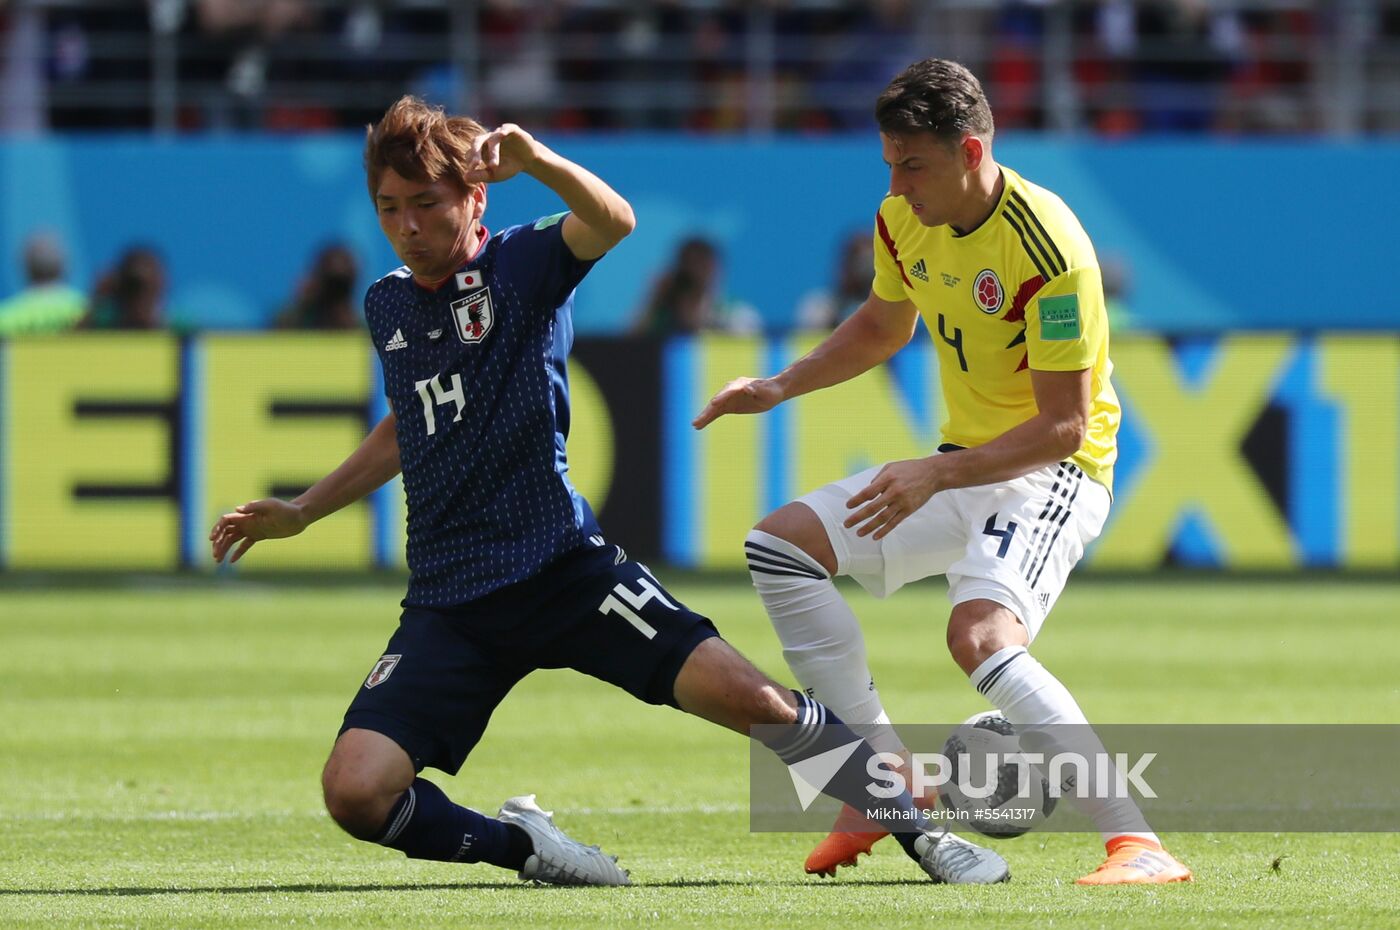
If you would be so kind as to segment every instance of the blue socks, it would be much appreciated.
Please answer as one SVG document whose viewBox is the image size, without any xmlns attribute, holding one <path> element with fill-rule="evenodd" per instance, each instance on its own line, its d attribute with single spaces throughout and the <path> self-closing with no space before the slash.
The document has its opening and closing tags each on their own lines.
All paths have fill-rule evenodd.
<svg viewBox="0 0 1400 930">
<path fill-rule="evenodd" d="M 797 723 L 766 744 L 786 764 L 790 766 L 833 750 L 842 749 L 858 742 L 825 786 L 821 788 L 823 793 L 842 801 L 858 811 L 885 810 L 896 812 L 896 817 L 875 821 L 895 837 L 910 856 L 917 861 L 921 858 L 914 847 L 915 841 L 927 830 L 908 790 L 895 798 L 887 799 L 871 795 L 866 786 L 872 781 L 867 765 L 876 751 L 826 706 L 799 691 L 793 691 L 798 703 Z"/>
<path fill-rule="evenodd" d="M 396 803 L 375 842 L 404 852 L 409 858 L 468 863 L 482 862 L 519 871 L 533 851 L 533 844 L 523 829 L 453 803 L 435 784 L 418 777 Z M 834 750 L 843 750 L 856 744 L 821 791 L 861 811 L 877 809 L 895 812 L 895 816 L 877 821 L 882 828 L 892 833 L 912 859 L 920 859 L 914 843 L 926 831 L 908 790 L 892 800 L 871 795 L 866 786 L 872 781 L 867 765 L 875 753 L 871 746 L 821 703 L 797 691 L 797 723 L 765 742 L 786 764 L 793 765 Z"/>
<path fill-rule="evenodd" d="M 519 871 L 533 851 L 533 844 L 524 830 L 455 804 L 434 784 L 417 777 L 393 808 L 382 831 L 373 842 L 402 851 L 409 858 L 468 863 L 482 862 Z"/>
</svg>

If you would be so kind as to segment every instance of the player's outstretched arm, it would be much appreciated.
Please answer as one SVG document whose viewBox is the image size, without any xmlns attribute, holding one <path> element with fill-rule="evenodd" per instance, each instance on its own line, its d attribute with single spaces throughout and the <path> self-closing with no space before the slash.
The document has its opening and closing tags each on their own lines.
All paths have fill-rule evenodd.
<svg viewBox="0 0 1400 930">
<path fill-rule="evenodd" d="M 315 521 L 361 499 L 398 474 L 400 465 L 395 416 L 391 413 L 380 421 L 360 445 L 340 466 L 292 501 L 269 498 L 246 503 L 223 515 L 211 530 L 212 558 L 221 562 L 233 548 L 232 562 L 238 561 L 254 543 L 262 539 L 285 538 L 298 534 Z"/>
<path fill-rule="evenodd" d="M 1044 371 L 1031 369 L 1031 378 L 1038 414 L 980 446 L 946 454 L 888 463 L 867 486 L 846 502 L 852 512 L 843 523 L 861 536 L 872 534 L 880 540 L 940 490 L 1008 482 L 1042 467 L 1069 459 L 1084 443 L 1092 396 L 1092 371 Z"/>
<path fill-rule="evenodd" d="M 917 311 L 911 301 L 888 302 L 872 293 L 858 310 L 821 343 L 803 357 L 772 378 L 740 378 L 730 382 L 713 397 L 691 424 L 700 430 L 722 415 L 763 412 L 788 399 L 849 380 L 886 361 L 910 341 L 917 318 Z"/>
<path fill-rule="evenodd" d="M 523 171 L 547 186 L 560 196 L 571 212 L 562 223 L 562 236 L 573 255 L 580 260 L 598 259 L 635 229 L 635 216 L 629 203 L 596 175 L 551 150 L 517 125 L 507 123 L 479 138 L 474 146 L 478 166 L 467 175 L 468 181 L 492 183 L 505 180 Z"/>
</svg>

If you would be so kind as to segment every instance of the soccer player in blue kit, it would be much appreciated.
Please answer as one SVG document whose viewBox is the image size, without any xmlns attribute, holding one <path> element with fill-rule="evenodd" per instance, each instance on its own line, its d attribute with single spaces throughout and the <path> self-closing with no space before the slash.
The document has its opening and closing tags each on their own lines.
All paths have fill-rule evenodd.
<svg viewBox="0 0 1400 930">
<path fill-rule="evenodd" d="M 429 766 L 455 774 L 482 735 L 491 713 L 514 685 L 535 668 L 572 668 L 616 685 L 647 703 L 670 705 L 745 734 L 756 724 L 787 724 L 765 743 L 790 765 L 859 743 L 823 790 L 851 805 L 897 811 L 889 825 L 907 852 L 935 882 L 988 883 L 1008 878 L 1004 859 L 942 830 L 920 826 L 908 792 L 890 802 L 871 795 L 867 770 L 873 751 L 817 701 L 774 683 L 719 637 L 713 625 L 669 595 L 645 567 L 605 541 L 588 504 L 569 482 L 565 452 L 569 415 L 566 357 L 572 344 L 572 292 L 594 263 L 635 227 L 631 206 L 600 179 L 508 123 L 493 131 L 405 96 L 367 134 L 364 167 L 381 229 L 404 264 L 369 287 L 364 306 L 391 410 L 345 462 L 294 500 L 253 500 L 220 517 L 210 535 L 215 560 L 239 560 L 257 540 L 286 537 L 362 498 L 402 471 L 408 506 L 407 554 L 411 575 L 398 628 L 353 700 L 322 775 L 329 814 L 352 836 L 401 850 L 411 858 L 488 863 L 517 870 L 521 878 L 560 884 L 619 885 L 629 880 L 613 858 L 567 837 L 529 795 L 509 799 L 495 818 L 455 804 L 419 772 Z M 482 224 L 488 185 L 528 173 L 560 196 L 569 211 L 491 234 Z"/>
</svg>

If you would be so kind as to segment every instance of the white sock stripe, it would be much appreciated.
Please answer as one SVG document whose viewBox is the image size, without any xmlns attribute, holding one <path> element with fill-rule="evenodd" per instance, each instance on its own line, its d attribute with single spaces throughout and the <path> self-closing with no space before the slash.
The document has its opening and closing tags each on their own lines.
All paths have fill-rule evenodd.
<svg viewBox="0 0 1400 930">
<path fill-rule="evenodd" d="M 810 700 L 804 696 L 799 697 L 798 719 L 795 724 L 800 727 L 808 726 L 816 713 Z"/>
<path fill-rule="evenodd" d="M 783 743 L 769 747 L 781 757 L 785 758 L 793 750 L 804 735 L 815 713 L 812 701 L 802 692 L 793 691 L 797 695 L 798 705 L 797 711 L 798 719 L 792 726 L 793 731 L 788 734 Z"/>
<path fill-rule="evenodd" d="M 787 758 L 796 761 L 806 756 L 809 750 L 819 737 L 823 728 L 820 723 L 804 726 L 791 746 L 785 749 L 783 755 Z"/>
<path fill-rule="evenodd" d="M 414 789 L 411 785 L 407 790 L 407 798 L 401 810 L 394 820 L 389 829 L 379 842 L 384 846 L 396 840 L 411 819 L 416 807 L 416 794 Z"/>
<path fill-rule="evenodd" d="M 1003 675 L 1008 667 L 1021 656 L 1017 655 L 1009 658 L 1000 666 L 991 673 L 978 688 L 985 696 L 995 684 L 998 679 Z"/>
<path fill-rule="evenodd" d="M 802 713 L 797 725 L 802 728 L 802 733 L 794 739 L 799 739 L 806 734 L 809 728 L 815 724 L 819 718 L 819 703 L 804 695 L 799 698 Z"/>
<path fill-rule="evenodd" d="M 746 544 L 746 558 L 751 569 L 757 563 L 769 566 L 789 569 L 821 578 L 826 577 L 817 570 L 780 554 L 769 554 L 748 548 L 750 544 Z"/>
<path fill-rule="evenodd" d="M 810 567 L 805 563 L 797 559 L 779 552 L 757 544 L 751 541 L 745 541 L 746 556 L 751 559 L 758 559 L 795 568 L 801 568 L 806 569 Z"/>
<path fill-rule="evenodd" d="M 747 565 L 750 572 L 758 572 L 767 574 L 806 577 L 819 581 L 826 580 L 826 576 L 813 569 L 808 568 L 792 561 L 783 561 L 746 551 Z"/>
<path fill-rule="evenodd" d="M 826 579 L 831 576 L 822 565 L 807 552 L 789 541 L 757 529 L 750 531 L 745 538 L 745 549 L 751 547 L 770 555 L 792 559 L 804 568 L 818 572 Z"/>
<path fill-rule="evenodd" d="M 825 576 L 819 575 L 813 572 L 765 567 L 750 563 L 748 567 L 750 572 L 766 575 L 807 578 L 813 580 L 822 581 L 827 580 Z"/>
<path fill-rule="evenodd" d="M 990 672 L 1015 653 L 1028 652 L 1027 647 L 1019 645 L 1011 645 L 1002 648 L 983 661 L 969 676 L 974 684 L 985 678 Z"/>
<path fill-rule="evenodd" d="M 781 754 L 785 759 L 804 756 L 808 750 L 818 740 L 825 726 L 826 709 L 823 705 L 804 697 L 803 701 L 806 705 L 803 718 L 799 723 L 800 730 L 794 737 L 792 743 L 783 749 Z"/>
<path fill-rule="evenodd" d="M 986 695 L 996 680 L 1000 678 L 1011 663 L 1022 655 L 1029 654 L 1024 646 L 1008 646 L 998 651 L 986 660 L 976 669 L 971 677 L 972 682 L 978 692 Z"/>
<path fill-rule="evenodd" d="M 809 728 L 804 742 L 799 750 L 805 754 L 811 747 L 817 743 L 824 731 L 826 724 L 827 711 L 824 705 L 814 702 L 815 719 Z"/>
<path fill-rule="evenodd" d="M 782 576 L 755 570 L 750 577 L 782 647 L 783 655 L 802 691 L 804 709 L 809 691 L 818 697 L 813 701 L 825 707 L 826 721 L 839 720 L 883 751 L 897 751 L 903 748 L 890 726 L 869 668 L 859 621 L 835 584 L 824 573 L 824 580 Z M 791 544 L 756 530 L 745 541 L 770 549 L 805 564 L 807 556 L 799 554 Z M 834 734 L 828 734 L 814 745 L 825 747 L 832 745 Z M 813 722 L 798 710 L 798 726 Z M 747 555 L 758 550 L 745 547 Z M 784 737 L 783 743 L 797 743 Z M 787 569 L 773 568 L 774 573 Z"/>
</svg>

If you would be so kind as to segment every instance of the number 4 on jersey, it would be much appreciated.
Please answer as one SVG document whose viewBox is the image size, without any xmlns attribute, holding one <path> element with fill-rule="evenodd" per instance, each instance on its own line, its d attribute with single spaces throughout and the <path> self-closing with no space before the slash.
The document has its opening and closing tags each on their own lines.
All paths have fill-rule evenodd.
<svg viewBox="0 0 1400 930">
<path fill-rule="evenodd" d="M 451 377 L 451 389 L 444 388 L 437 377 L 416 382 L 415 386 L 423 406 L 427 435 L 434 435 L 436 431 L 435 405 L 454 401 L 457 406 L 453 422 L 459 422 L 466 405 L 464 391 L 460 373 L 454 373 Z M 428 395 L 431 388 L 432 398 Z"/>
<path fill-rule="evenodd" d="M 951 338 L 946 330 L 946 320 L 943 314 L 939 313 L 937 320 L 938 333 L 945 343 L 955 350 L 961 370 L 966 373 L 969 369 L 963 347 L 963 330 L 959 327 L 954 327 Z"/>
</svg>

